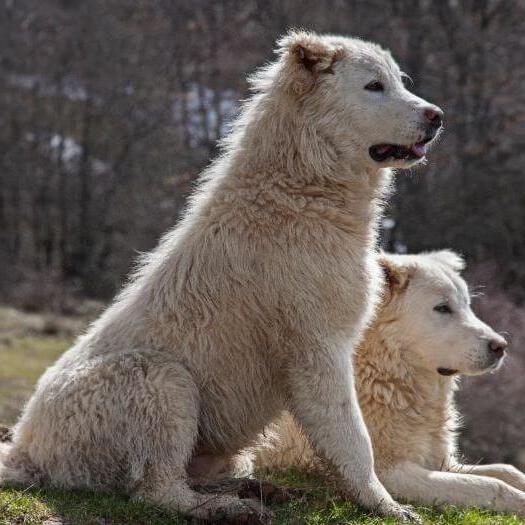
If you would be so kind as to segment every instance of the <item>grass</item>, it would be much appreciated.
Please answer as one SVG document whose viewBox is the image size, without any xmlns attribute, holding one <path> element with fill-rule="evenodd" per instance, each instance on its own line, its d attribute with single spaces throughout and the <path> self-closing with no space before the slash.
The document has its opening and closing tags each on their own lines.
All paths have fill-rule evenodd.
<svg viewBox="0 0 525 525">
<path fill-rule="evenodd" d="M 168 524 L 185 524 L 187 520 L 160 508 L 130 499 L 122 495 L 99 494 L 83 491 L 44 490 L 38 489 L 23 490 L 12 487 L 3 487 L 0 491 L 0 525 L 56 525 L 66 523 L 71 525 Z M 10 308 L 0 307 L 0 423 L 13 424 L 23 404 L 29 396 L 40 374 L 71 344 L 72 338 L 68 331 L 50 330 L 49 324 L 37 316 L 22 313 Z M 283 474 L 272 476 L 273 480 L 281 485 L 304 488 L 303 494 L 284 504 L 273 507 L 276 525 L 327 525 L 352 524 L 367 525 L 394 524 L 395 520 L 387 520 L 367 515 L 351 503 L 337 498 L 323 480 L 295 471 L 289 471 Z M 445 509 L 417 509 L 427 525 L 517 525 L 525 523 L 521 518 L 496 514 L 478 510 L 461 510 L 449 507 Z"/>
<path fill-rule="evenodd" d="M 44 490 L 21 490 L 9 487 L 0 490 L 0 525 L 26 524 L 31 525 L 56 525 L 64 523 L 73 525 L 168 524 L 176 525 L 190 523 L 184 518 L 160 508 L 142 502 L 130 500 L 127 496 L 100 494 L 82 491 Z M 342 524 L 369 525 L 393 525 L 397 522 L 367 515 L 352 504 L 335 497 L 322 481 L 314 477 L 291 471 L 279 476 L 276 481 L 291 486 L 304 488 L 304 493 L 287 503 L 272 507 L 275 514 L 274 524 L 279 525 L 338 525 Z M 422 516 L 426 525 L 523 525 L 523 520 L 517 517 L 501 515 L 479 510 L 461 510 L 450 507 L 445 509 L 417 509 Z"/>
<path fill-rule="evenodd" d="M 16 420 L 21 408 L 30 395 L 36 382 L 44 370 L 62 353 L 71 345 L 72 337 L 59 332 L 49 335 L 44 333 L 49 327 L 45 319 L 33 314 L 25 314 L 10 308 L 0 307 L 0 423 L 11 424 Z"/>
<path fill-rule="evenodd" d="M 0 525 L 9 525 L 20 524 L 37 525 L 44 524 L 48 525 L 61 523 L 93 525 L 126 524 L 168 524 L 187 523 L 182 519 L 171 513 L 144 503 L 130 500 L 124 496 L 116 495 L 103 495 L 80 491 L 45 490 L 29 491 L 23 491 L 12 488 L 0 490 Z"/>
</svg>

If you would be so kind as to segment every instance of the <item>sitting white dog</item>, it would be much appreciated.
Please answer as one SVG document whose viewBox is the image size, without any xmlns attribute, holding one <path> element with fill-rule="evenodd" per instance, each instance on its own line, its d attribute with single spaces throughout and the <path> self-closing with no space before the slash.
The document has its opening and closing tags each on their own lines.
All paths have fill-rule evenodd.
<svg viewBox="0 0 525 525">
<path fill-rule="evenodd" d="M 475 375 L 495 370 L 502 363 L 507 342 L 474 315 L 467 286 L 459 273 L 464 267 L 463 259 L 448 250 L 419 255 L 383 255 L 382 261 L 387 283 L 383 301 L 354 359 L 357 389 L 362 411 L 372 439 L 378 477 L 393 495 L 411 502 L 422 504 L 452 504 L 460 506 L 472 506 L 525 515 L 525 475 L 510 465 L 465 465 L 460 463 L 457 453 L 456 432 L 458 418 L 453 399 L 459 374 Z M 316 454 L 292 416 L 286 413 L 281 419 L 270 427 L 252 451 L 256 468 L 285 468 L 291 466 L 321 469 L 327 467 L 327 462 Z"/>
</svg>

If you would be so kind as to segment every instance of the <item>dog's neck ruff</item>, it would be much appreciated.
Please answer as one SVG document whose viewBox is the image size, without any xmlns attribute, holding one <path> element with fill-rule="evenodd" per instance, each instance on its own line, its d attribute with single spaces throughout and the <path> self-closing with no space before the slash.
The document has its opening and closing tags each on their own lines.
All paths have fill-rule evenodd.
<svg viewBox="0 0 525 525">
<path fill-rule="evenodd" d="M 228 175 L 224 181 L 229 190 L 265 204 L 269 203 L 287 214 L 305 212 L 312 216 L 318 215 L 323 220 L 329 218 L 360 237 L 375 241 L 375 230 L 381 213 L 384 199 L 390 192 L 392 178 L 390 169 L 380 169 L 362 166 L 317 122 L 298 104 L 283 105 L 282 101 L 273 99 L 275 90 L 255 95 L 245 105 L 229 136 L 224 143 L 226 150 L 221 161 L 229 164 Z"/>
<path fill-rule="evenodd" d="M 458 417 L 454 405 L 455 377 L 440 376 L 434 371 L 425 370 L 410 360 L 412 352 L 402 346 L 390 329 L 395 323 L 382 323 L 376 320 L 368 330 L 363 341 L 355 356 L 355 370 L 357 389 L 363 416 L 369 428 L 373 443 L 377 469 L 387 471 L 397 464 L 409 461 L 431 468 L 439 469 L 453 460 L 456 453 L 455 431 L 457 427 Z M 411 447 L 406 445 L 406 435 L 410 428 Z"/>
<path fill-rule="evenodd" d="M 389 334 L 392 323 L 383 323 L 379 319 L 374 322 L 365 335 L 364 339 L 356 354 L 356 374 L 359 380 L 366 377 L 366 381 L 376 381 L 389 390 L 393 403 L 398 402 L 401 409 L 410 406 L 417 407 L 425 399 L 433 399 L 433 404 L 424 406 L 425 410 L 445 411 L 453 401 L 453 396 L 456 389 L 457 375 L 439 375 L 433 370 L 428 370 L 420 365 L 414 352 L 406 348 L 397 339 L 395 334 Z"/>
</svg>

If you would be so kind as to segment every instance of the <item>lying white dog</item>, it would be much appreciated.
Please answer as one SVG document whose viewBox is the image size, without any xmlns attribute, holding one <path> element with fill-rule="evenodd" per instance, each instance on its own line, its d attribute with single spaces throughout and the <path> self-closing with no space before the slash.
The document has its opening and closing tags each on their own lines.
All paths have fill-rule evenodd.
<svg viewBox="0 0 525 525">
<path fill-rule="evenodd" d="M 372 439 L 378 477 L 394 496 L 419 504 L 453 504 L 461 506 L 473 506 L 525 515 L 525 475 L 510 465 L 465 465 L 458 462 L 456 432 L 458 418 L 453 399 L 459 374 L 475 375 L 494 370 L 501 364 L 507 344 L 504 339 L 476 317 L 471 309 L 468 287 L 459 274 L 464 265 L 460 257 L 448 250 L 419 255 L 385 255 L 382 260 L 388 284 L 383 302 L 355 357 L 355 371 L 361 408 Z M 259 468 L 282 468 L 294 465 L 310 468 L 324 468 L 328 464 L 316 455 L 292 416 L 286 414 L 266 432 L 255 452 L 255 465 Z"/>
</svg>

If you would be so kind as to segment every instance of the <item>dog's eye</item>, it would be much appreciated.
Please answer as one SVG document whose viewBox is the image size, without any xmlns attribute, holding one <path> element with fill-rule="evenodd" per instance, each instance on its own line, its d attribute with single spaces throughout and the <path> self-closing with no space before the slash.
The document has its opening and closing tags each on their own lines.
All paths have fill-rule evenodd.
<svg viewBox="0 0 525 525">
<path fill-rule="evenodd" d="M 401 77 L 402 82 L 406 89 L 407 88 L 408 89 L 413 87 L 414 83 L 411 77 L 406 74 L 403 74 Z"/>
<path fill-rule="evenodd" d="M 364 89 L 371 91 L 378 91 L 376 92 L 384 91 L 384 87 L 382 83 L 378 81 L 372 81 L 365 86 Z"/>
<path fill-rule="evenodd" d="M 444 314 L 452 314 L 453 312 L 448 303 L 443 303 L 434 307 L 433 310 L 439 313 Z"/>
</svg>

